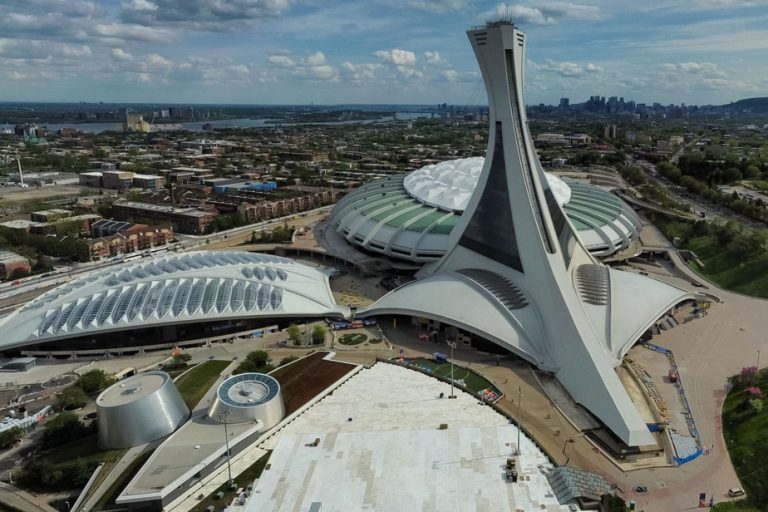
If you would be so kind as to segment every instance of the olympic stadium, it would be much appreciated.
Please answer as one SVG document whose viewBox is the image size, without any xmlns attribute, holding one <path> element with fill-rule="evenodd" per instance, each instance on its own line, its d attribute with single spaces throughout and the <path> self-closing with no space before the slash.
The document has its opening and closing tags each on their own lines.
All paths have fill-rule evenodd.
<svg viewBox="0 0 768 512">
<path fill-rule="evenodd" d="M 448 161 L 424 167 L 408 174 L 390 176 L 362 186 L 342 199 L 332 212 L 329 222 L 347 241 L 361 249 L 395 258 L 421 263 L 437 260 L 447 252 L 450 237 L 475 190 L 485 160 L 482 156 Z M 586 249 L 595 256 L 605 258 L 630 248 L 639 237 L 641 221 L 632 209 L 618 197 L 604 188 L 568 178 L 562 179 L 551 173 L 545 173 L 547 181 L 560 205 L 578 233 Z"/>
<path fill-rule="evenodd" d="M 155 336 L 156 341 L 175 337 L 175 330 L 185 325 L 219 323 L 236 320 L 265 321 L 274 322 L 281 319 L 348 316 L 349 310 L 334 303 L 327 275 L 312 267 L 282 257 L 242 252 L 191 252 L 157 257 L 150 260 L 119 264 L 101 272 L 89 272 L 40 296 L 1 320 L 0 327 L 4 333 L 0 346 L 0 351 L 23 346 L 40 345 L 52 346 L 52 342 L 67 341 L 61 345 L 71 348 L 90 345 L 100 339 L 109 346 L 129 341 L 140 330 L 147 332 L 145 338 Z"/>
</svg>

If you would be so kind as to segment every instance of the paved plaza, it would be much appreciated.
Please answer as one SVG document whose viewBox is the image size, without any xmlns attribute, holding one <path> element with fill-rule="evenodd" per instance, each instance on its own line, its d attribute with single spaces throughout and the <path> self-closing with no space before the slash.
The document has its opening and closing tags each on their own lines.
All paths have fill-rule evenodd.
<svg viewBox="0 0 768 512">
<path fill-rule="evenodd" d="M 457 392 L 457 399 L 439 398 L 440 392 L 448 396 L 449 385 L 414 371 L 384 363 L 379 363 L 361 372 L 282 429 L 266 448 L 274 448 L 269 467 L 258 481 L 248 507 L 251 512 L 263 510 L 308 510 L 312 502 L 321 502 L 323 512 L 358 510 L 395 511 L 515 511 L 520 510 L 567 511 L 568 507 L 559 504 L 544 474 L 551 465 L 541 450 L 528 437 L 522 436 L 518 466 L 521 477 L 517 483 L 506 482 L 503 467 L 516 450 L 517 430 L 508 420 L 467 393 Z"/>
</svg>

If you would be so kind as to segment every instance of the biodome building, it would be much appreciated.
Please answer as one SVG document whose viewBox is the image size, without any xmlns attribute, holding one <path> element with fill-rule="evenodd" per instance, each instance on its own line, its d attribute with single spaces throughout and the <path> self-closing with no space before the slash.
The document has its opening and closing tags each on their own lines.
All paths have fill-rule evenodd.
<svg viewBox="0 0 768 512">
<path fill-rule="evenodd" d="M 96 343 L 106 347 L 113 347 L 130 342 L 130 337 L 144 336 L 156 343 L 173 336 L 177 329 L 197 324 L 193 331 L 204 332 L 199 326 L 246 320 L 254 322 L 301 318 L 342 318 L 349 315 L 349 309 L 335 303 L 326 274 L 315 268 L 283 257 L 245 252 L 218 252 L 212 251 L 173 254 L 112 266 L 105 270 L 86 273 L 41 295 L 14 312 L 0 320 L 0 327 L 4 334 L 0 340 L 0 351 L 29 346 L 47 349 L 53 346 L 74 349 Z"/>
<path fill-rule="evenodd" d="M 329 224 L 350 243 L 364 250 L 418 263 L 424 263 L 437 260 L 447 252 L 450 236 L 466 208 L 475 189 L 485 161 L 483 156 L 447 161 L 421 168 L 408 174 L 394 175 L 366 184 L 344 197 L 332 211 Z M 545 173 L 546 179 L 560 205 L 576 230 L 586 249 L 595 256 L 605 258 L 627 249 L 638 240 L 641 222 L 635 212 L 618 197 L 604 188 L 571 179 L 562 179 L 551 173 Z"/>
</svg>

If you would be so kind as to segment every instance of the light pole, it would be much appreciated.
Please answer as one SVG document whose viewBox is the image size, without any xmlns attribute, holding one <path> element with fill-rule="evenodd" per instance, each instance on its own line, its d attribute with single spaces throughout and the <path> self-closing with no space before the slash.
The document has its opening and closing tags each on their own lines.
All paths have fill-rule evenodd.
<svg viewBox="0 0 768 512">
<path fill-rule="evenodd" d="M 450 362 L 451 368 L 451 394 L 449 395 L 449 399 L 455 399 L 454 388 L 454 373 L 453 352 L 456 345 L 456 341 L 446 340 L 446 342 L 449 346 L 451 350 Z"/>
<path fill-rule="evenodd" d="M 228 478 L 228 483 L 231 484 L 232 482 L 231 468 L 230 459 L 230 453 L 228 441 L 227 418 L 230 414 L 230 410 L 225 410 L 218 417 L 219 421 L 223 422 L 224 426 L 225 436 L 225 443 L 227 460 Z"/>
<path fill-rule="evenodd" d="M 520 385 L 518 388 L 519 393 L 518 394 L 518 410 L 517 431 L 518 429 L 517 436 L 517 442 L 515 454 L 519 456 L 521 453 L 521 448 L 520 444 L 521 440 L 521 423 L 520 419 L 521 415 L 521 410 L 522 390 Z"/>
<path fill-rule="evenodd" d="M 757 350 L 757 354 L 756 369 L 756 374 L 759 373 L 759 368 L 760 354 L 760 350 Z"/>
</svg>

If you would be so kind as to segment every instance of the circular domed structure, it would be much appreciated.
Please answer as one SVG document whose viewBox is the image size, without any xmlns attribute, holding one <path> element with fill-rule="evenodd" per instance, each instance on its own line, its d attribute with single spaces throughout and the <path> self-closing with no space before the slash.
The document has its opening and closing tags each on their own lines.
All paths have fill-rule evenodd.
<svg viewBox="0 0 768 512">
<path fill-rule="evenodd" d="M 344 197 L 332 210 L 329 223 L 352 244 L 362 249 L 395 258 L 421 263 L 438 260 L 446 251 L 450 234 L 467 205 L 474 191 L 484 163 L 483 156 L 447 161 L 421 168 L 409 174 L 390 176 L 364 185 Z M 569 179 L 564 180 L 550 173 L 545 173 L 549 185 L 587 250 L 597 257 L 608 257 L 626 248 L 639 237 L 641 222 L 633 210 L 618 197 L 603 188 Z"/>
<path fill-rule="evenodd" d="M 138 374 L 114 384 L 101 393 L 96 400 L 98 419 L 98 442 L 100 447 L 107 449 L 120 449 L 133 447 L 156 440 L 173 432 L 185 422 L 189 416 L 190 412 L 169 375 L 160 371 L 152 371 Z"/>
<path fill-rule="evenodd" d="M 209 417 L 220 422 L 235 423 L 254 421 L 261 421 L 265 424 L 263 430 L 268 430 L 281 421 L 285 414 L 285 409 L 279 382 L 274 378 L 268 375 L 259 373 L 245 373 L 228 378 L 220 384 L 216 393 L 216 398 L 209 410 Z"/>
</svg>

